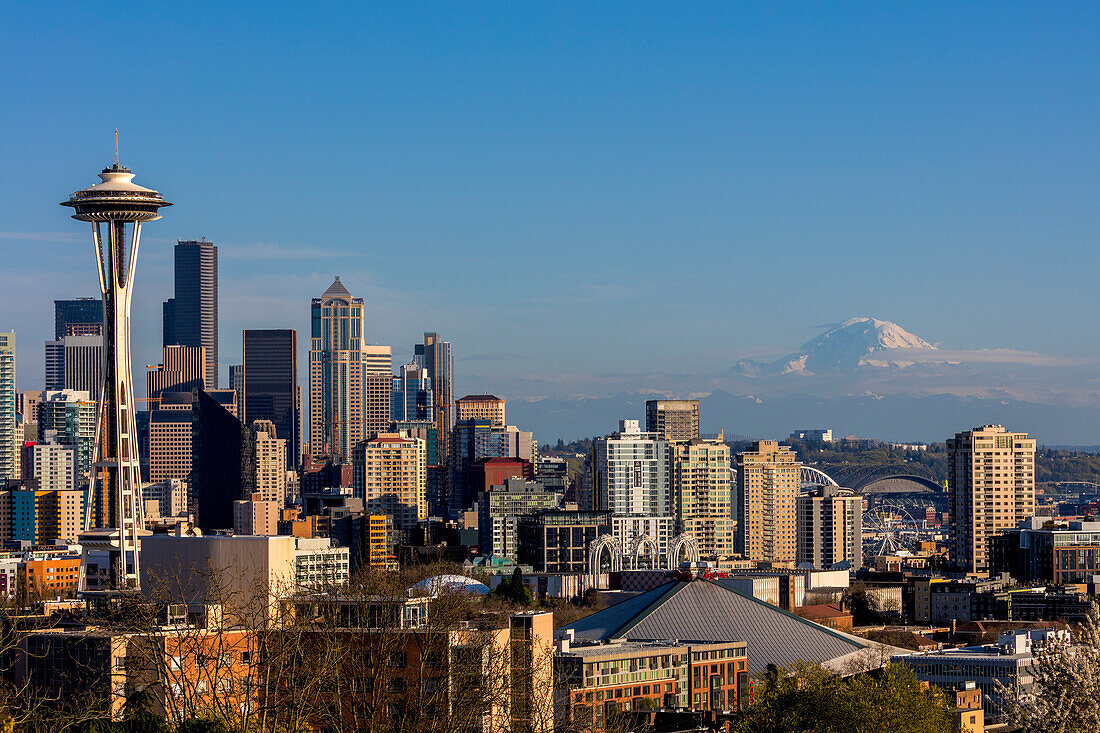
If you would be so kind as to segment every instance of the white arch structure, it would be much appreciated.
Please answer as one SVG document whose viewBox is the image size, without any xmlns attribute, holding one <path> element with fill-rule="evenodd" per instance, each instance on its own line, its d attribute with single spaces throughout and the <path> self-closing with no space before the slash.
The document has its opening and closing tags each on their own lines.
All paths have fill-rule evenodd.
<svg viewBox="0 0 1100 733">
<path fill-rule="evenodd" d="M 678 560 L 681 549 L 686 549 L 688 554 L 688 561 L 694 563 L 698 563 L 700 559 L 700 554 L 698 542 L 694 536 L 687 534 L 680 534 L 674 538 L 670 543 L 667 551 L 666 560 L 668 570 L 676 570 L 679 566 Z"/>
<path fill-rule="evenodd" d="M 589 547 L 589 570 L 594 585 L 597 577 L 601 574 L 600 557 L 605 549 L 609 551 L 611 564 L 610 572 L 621 572 L 623 550 L 620 540 L 612 535 L 605 534 L 592 541 Z"/>
<path fill-rule="evenodd" d="M 632 554 L 632 565 L 633 569 L 640 569 L 639 562 L 643 556 L 643 551 L 648 548 L 649 552 L 646 552 L 644 556 L 653 558 L 653 567 L 656 568 L 659 563 L 659 547 L 656 540 L 650 534 L 644 534 L 635 538 Z"/>
<path fill-rule="evenodd" d="M 805 486 L 809 485 L 816 486 L 821 485 L 838 486 L 835 480 L 819 469 L 804 465 L 800 467 L 799 475 L 800 485 Z"/>
</svg>

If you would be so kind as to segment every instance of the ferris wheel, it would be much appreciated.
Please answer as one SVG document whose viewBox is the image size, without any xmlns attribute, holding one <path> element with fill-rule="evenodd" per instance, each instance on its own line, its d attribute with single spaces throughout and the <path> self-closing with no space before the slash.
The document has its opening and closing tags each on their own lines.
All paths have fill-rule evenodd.
<svg viewBox="0 0 1100 733">
<path fill-rule="evenodd" d="M 864 514 L 862 521 L 863 534 L 869 544 L 874 547 L 873 556 L 894 554 L 900 550 L 907 549 L 907 543 L 904 538 L 905 534 L 915 532 L 920 526 L 905 509 L 897 506 L 882 505 Z"/>
</svg>

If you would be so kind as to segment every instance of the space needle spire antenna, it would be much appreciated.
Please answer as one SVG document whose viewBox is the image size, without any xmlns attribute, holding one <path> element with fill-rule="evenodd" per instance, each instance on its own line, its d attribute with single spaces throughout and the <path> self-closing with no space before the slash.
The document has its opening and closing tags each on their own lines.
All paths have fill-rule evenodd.
<svg viewBox="0 0 1100 733">
<path fill-rule="evenodd" d="M 134 173 L 119 163 L 116 130 L 115 163 L 98 174 L 102 182 L 73 193 L 62 205 L 75 209 L 72 218 L 91 223 L 98 277 L 103 298 L 103 348 L 93 461 L 80 543 L 83 549 L 79 586 L 81 591 L 95 589 L 136 589 L 139 584 L 139 536 L 145 531 L 131 361 L 130 336 L 131 300 L 142 224 L 161 218 L 158 209 L 172 205 L 156 191 L 133 183 Z"/>
</svg>

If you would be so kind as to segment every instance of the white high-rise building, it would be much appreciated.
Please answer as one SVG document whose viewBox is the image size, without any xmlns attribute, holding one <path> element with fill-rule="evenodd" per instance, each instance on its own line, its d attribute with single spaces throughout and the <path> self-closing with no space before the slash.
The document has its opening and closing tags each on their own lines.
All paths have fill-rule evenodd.
<svg viewBox="0 0 1100 733">
<path fill-rule="evenodd" d="M 593 502 L 597 510 L 610 510 L 613 514 L 658 517 L 671 516 L 669 484 L 669 443 L 657 434 L 641 432 L 638 420 L 621 420 L 618 432 L 606 437 L 597 439 L 595 443 L 593 469 Z"/>
<path fill-rule="evenodd" d="M 17 435 L 15 374 L 15 332 L 0 333 L 0 481 L 19 478 L 19 447 L 21 434 Z"/>
<path fill-rule="evenodd" d="M 86 391 L 64 390 L 43 392 L 43 400 L 37 405 L 38 423 L 37 440 L 77 446 L 77 459 L 78 481 L 81 486 L 89 480 L 93 456 L 96 425 L 96 403 Z"/>
</svg>

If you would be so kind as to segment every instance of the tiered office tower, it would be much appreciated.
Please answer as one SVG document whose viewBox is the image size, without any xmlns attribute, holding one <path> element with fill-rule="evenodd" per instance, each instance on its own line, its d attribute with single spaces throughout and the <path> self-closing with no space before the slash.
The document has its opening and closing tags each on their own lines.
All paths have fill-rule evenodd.
<svg viewBox="0 0 1100 733">
<path fill-rule="evenodd" d="M 437 333 L 424 333 L 424 343 L 414 345 L 414 363 L 426 371 L 431 381 L 435 402 L 433 419 L 439 431 L 443 446 L 447 445 L 449 436 L 455 424 L 453 388 L 453 359 L 450 342 L 442 341 Z"/>
<path fill-rule="evenodd" d="M 107 551 L 111 561 L 106 580 L 111 588 L 137 587 L 139 580 L 138 533 L 144 524 L 129 335 L 131 300 L 142 223 L 159 219 L 159 208 L 171 205 L 158 192 L 133 184 L 134 173 L 117 163 L 117 144 L 115 164 L 100 174 L 101 183 L 74 193 L 63 205 L 75 208 L 74 219 L 91 223 L 103 303 L 103 368 L 97 408 L 97 433 L 89 499 L 84 520 L 82 578 L 93 569 L 86 564 L 91 551 Z"/>
<path fill-rule="evenodd" d="M 1027 433 L 1013 433 L 998 425 L 988 425 L 959 433 L 947 441 L 948 463 L 948 483 L 951 499 L 950 546 L 952 562 L 968 573 L 988 573 L 987 547 L 990 538 L 1016 526 L 1019 521 L 1035 514 L 1035 464 L 1036 440 L 1028 438 Z"/>
<path fill-rule="evenodd" d="M 174 297 L 165 302 L 163 308 L 163 346 L 178 345 L 205 348 L 206 361 L 205 385 L 208 390 L 218 388 L 218 248 L 212 243 L 203 239 L 199 241 L 178 241 L 174 251 Z"/>
<path fill-rule="evenodd" d="M 310 416 L 309 447 L 310 455 L 317 458 L 340 455 L 345 463 L 350 462 L 352 448 L 363 439 L 363 300 L 352 296 L 337 276 L 321 298 L 314 298 L 311 305 L 310 390 Z"/>
<path fill-rule="evenodd" d="M 800 487 L 799 478 L 800 464 L 792 450 L 773 441 L 758 441 L 750 450 L 737 455 L 737 493 L 739 501 L 737 543 L 738 552 L 748 560 L 786 565 L 794 564 L 796 555 L 796 524 L 795 503 Z"/>
<path fill-rule="evenodd" d="M 700 437 L 699 400 L 647 400 L 646 405 L 646 431 L 657 434 L 663 439 L 675 442 L 692 440 Z"/>
<path fill-rule="evenodd" d="M 300 399 L 297 378 L 297 358 L 296 331 L 292 329 L 243 330 L 243 364 L 238 391 L 242 399 L 241 412 L 246 425 L 258 420 L 269 420 L 274 426 L 276 436 L 286 442 L 286 469 L 295 469 L 300 461 Z"/>
<path fill-rule="evenodd" d="M 18 448 L 20 435 L 17 435 L 16 424 L 15 354 L 15 332 L 0 333 L 0 481 L 19 478 L 19 452 Z"/>
<path fill-rule="evenodd" d="M 204 389 L 207 370 L 205 349 L 201 347 L 171 345 L 163 347 L 162 363 L 156 367 L 147 367 L 147 393 L 150 403 L 150 409 L 155 409 L 163 392 L 190 392 L 193 388 Z"/>
</svg>

